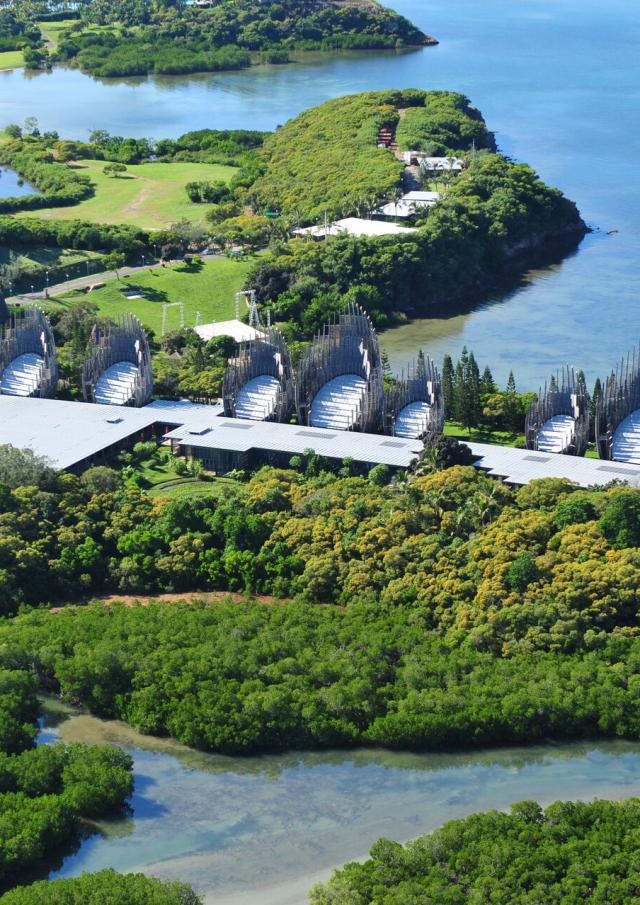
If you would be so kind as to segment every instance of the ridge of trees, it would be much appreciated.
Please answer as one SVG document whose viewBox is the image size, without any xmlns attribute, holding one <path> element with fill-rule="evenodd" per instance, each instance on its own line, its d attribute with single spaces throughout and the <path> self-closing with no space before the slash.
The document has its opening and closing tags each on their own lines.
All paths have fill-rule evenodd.
<svg viewBox="0 0 640 905">
<path fill-rule="evenodd" d="M 433 473 L 431 462 L 411 481 L 388 483 L 391 473 L 360 478 L 351 462 L 336 472 L 314 453 L 292 459 L 292 470 L 263 468 L 244 484 L 229 487 L 224 497 L 176 500 L 147 496 L 134 469 L 91 468 L 81 477 L 53 472 L 42 462 L 42 473 L 34 479 L 34 461 L 24 459 L 31 485 L 20 486 L 20 454 L 10 449 L 0 450 L 0 598 L 5 614 L 15 613 L 21 604 L 53 603 L 101 592 L 144 593 L 214 590 L 264 594 L 305 602 L 347 605 L 364 600 L 413 609 L 431 630 L 455 644 L 466 642 L 504 656 L 531 649 L 571 651 L 601 643 L 609 634 L 634 635 L 639 606 L 640 532 L 637 527 L 640 491 L 621 487 L 584 491 L 563 480 L 537 481 L 515 492 L 471 467 L 457 466 Z"/>
<path fill-rule="evenodd" d="M 230 754 L 366 745 L 418 751 L 432 751 L 526 744 L 551 739 L 640 737 L 636 695 L 640 676 L 640 640 L 636 637 L 605 637 L 600 644 L 574 652 L 524 650 L 505 658 L 478 649 L 470 642 L 456 647 L 431 630 L 423 609 L 357 602 L 344 608 L 303 604 L 171 603 L 163 602 L 141 605 L 103 604 L 63 608 L 54 615 L 43 610 L 21 615 L 0 625 L 0 665 L 10 653 L 14 663 L 35 670 L 38 681 L 101 717 L 123 719 L 143 733 L 171 736 L 192 747 Z"/>
<path fill-rule="evenodd" d="M 133 5 L 124 1 L 92 0 L 82 7 L 83 23 L 90 26 L 86 31 L 80 22 L 62 35 L 57 51 L 58 58 L 69 61 L 93 75 L 105 77 L 146 74 L 150 72 L 170 74 L 245 68 L 252 64 L 252 53 L 260 53 L 263 62 L 288 63 L 290 49 L 381 49 L 434 42 L 402 16 L 375 3 L 342 3 L 339 8 L 324 0 L 284 0 L 266 5 L 256 0 L 238 0 L 234 3 L 215 3 L 207 10 L 176 3 L 170 6 L 143 1 Z"/>
<path fill-rule="evenodd" d="M 520 801 L 506 813 L 493 810 L 449 822 L 428 836 L 422 836 L 404 846 L 383 838 L 375 843 L 365 863 L 351 863 L 335 872 L 331 880 L 311 891 L 310 905 L 370 905 L 421 905 L 432 902 L 441 905 L 474 905 L 479 902 L 497 902 L 521 905 L 537 902 L 561 902 L 565 905 L 579 905 L 586 900 L 595 905 L 626 905 L 637 900 L 637 825 L 640 814 L 640 799 L 634 798 L 620 802 L 597 800 L 589 803 L 557 801 L 543 810 L 535 801 Z"/>
</svg>

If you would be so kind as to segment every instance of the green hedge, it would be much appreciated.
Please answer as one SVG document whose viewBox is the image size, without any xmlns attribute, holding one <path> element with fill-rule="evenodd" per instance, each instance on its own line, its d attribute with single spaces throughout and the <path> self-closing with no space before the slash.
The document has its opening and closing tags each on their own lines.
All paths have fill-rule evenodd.
<svg viewBox="0 0 640 905">
<path fill-rule="evenodd" d="M 16 142 L 4 146 L 0 145 L 0 163 L 9 166 L 34 186 L 40 193 L 10 198 L 0 198 L 0 214 L 12 213 L 22 210 L 31 210 L 45 207 L 75 205 L 93 195 L 95 190 L 93 183 L 86 175 L 76 173 L 65 164 L 55 162 L 51 154 L 39 146 L 31 147 L 27 143 Z"/>
</svg>

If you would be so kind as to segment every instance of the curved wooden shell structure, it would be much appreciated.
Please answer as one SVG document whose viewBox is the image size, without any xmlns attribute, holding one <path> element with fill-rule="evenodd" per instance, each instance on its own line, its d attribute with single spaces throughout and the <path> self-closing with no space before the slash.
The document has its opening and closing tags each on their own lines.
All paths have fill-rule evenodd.
<svg viewBox="0 0 640 905">
<path fill-rule="evenodd" d="M 294 394 L 292 369 L 288 348 L 283 336 L 277 328 L 269 328 L 257 338 L 240 344 L 237 357 L 230 360 L 223 380 L 223 402 L 225 416 L 257 421 L 287 421 L 292 411 Z"/>
<path fill-rule="evenodd" d="M 111 405 L 141 407 L 151 401 L 153 389 L 153 377 L 149 344 L 141 323 L 132 315 L 125 315 L 116 323 L 94 326 L 88 346 L 83 368 L 83 395 L 87 402 Z"/>
<path fill-rule="evenodd" d="M 527 448 L 544 452 L 583 456 L 587 449 L 589 437 L 589 400 L 584 380 L 575 373 L 574 369 L 567 366 L 557 373 L 539 393 L 537 400 L 530 405 L 525 424 L 525 436 Z"/>
<path fill-rule="evenodd" d="M 384 403 L 383 376 L 378 340 L 373 324 L 364 310 L 356 305 L 349 305 L 346 309 L 326 325 L 315 336 L 299 366 L 296 384 L 296 405 L 300 424 L 333 430 L 350 430 L 374 433 L 381 426 Z"/>
<path fill-rule="evenodd" d="M 0 394 L 16 396 L 50 398 L 55 396 L 58 379 L 58 368 L 55 343 L 50 321 L 43 311 L 37 308 L 24 308 L 16 310 L 0 328 Z"/>
</svg>

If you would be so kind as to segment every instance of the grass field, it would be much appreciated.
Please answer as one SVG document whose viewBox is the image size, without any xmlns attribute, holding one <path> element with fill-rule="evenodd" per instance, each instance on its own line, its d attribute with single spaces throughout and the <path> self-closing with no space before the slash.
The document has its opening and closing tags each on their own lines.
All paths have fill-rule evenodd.
<svg viewBox="0 0 640 905">
<path fill-rule="evenodd" d="M 22 51 L 7 51 L 5 52 L 0 52 L 0 70 L 7 70 L 22 67 L 24 63 Z"/>
<path fill-rule="evenodd" d="M 127 172 L 117 178 L 104 175 L 105 161 L 84 160 L 77 163 L 77 172 L 88 175 L 96 186 L 95 195 L 78 205 L 70 207 L 53 208 L 24 212 L 18 216 L 38 216 L 49 219 L 80 219 L 101 223 L 123 223 L 135 225 L 147 229 L 161 229 L 184 218 L 196 223 L 203 223 L 208 205 L 190 203 L 184 187 L 190 181 L 228 181 L 235 172 L 234 168 L 220 165 L 182 162 L 168 163 L 154 162 L 128 166 Z"/>
<path fill-rule="evenodd" d="M 48 43 L 50 50 L 55 50 L 59 42 L 60 33 L 79 21 L 76 19 L 67 19 L 69 20 L 51 21 L 39 21 L 38 25 L 44 38 Z"/>
<path fill-rule="evenodd" d="M 235 293 L 242 288 L 250 266 L 250 262 L 221 258 L 198 265 L 179 264 L 140 272 L 132 276 L 109 280 L 103 288 L 87 293 L 75 291 L 56 298 L 54 305 L 68 307 L 87 299 L 98 304 L 100 312 L 104 315 L 114 318 L 123 313 L 132 312 L 160 337 L 162 326 L 162 307 L 164 302 L 183 302 L 185 313 L 185 326 L 192 327 L 196 322 L 196 311 L 200 312 L 200 323 L 231 319 L 235 317 Z M 179 309 L 171 309 L 168 330 L 179 329 Z M 131 300 L 124 297 L 123 290 L 139 289 L 144 298 Z"/>
<path fill-rule="evenodd" d="M 494 444 L 504 446 L 514 446 L 519 439 L 524 439 L 524 435 L 512 434 L 507 432 L 499 431 L 490 432 L 476 429 L 468 430 L 456 422 L 448 421 L 445 423 L 444 434 L 455 438 L 463 442 L 472 442 Z"/>
</svg>

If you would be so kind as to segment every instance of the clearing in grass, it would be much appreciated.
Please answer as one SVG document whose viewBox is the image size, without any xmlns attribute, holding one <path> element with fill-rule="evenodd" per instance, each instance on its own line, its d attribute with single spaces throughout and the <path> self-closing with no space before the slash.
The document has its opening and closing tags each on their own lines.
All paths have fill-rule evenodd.
<svg viewBox="0 0 640 905">
<path fill-rule="evenodd" d="M 80 219 L 91 222 L 115 224 L 124 223 L 151 230 L 166 228 L 171 224 L 185 218 L 195 223 L 203 223 L 209 206 L 190 202 L 185 189 L 187 183 L 197 181 L 229 181 L 236 171 L 233 167 L 214 164 L 179 162 L 150 162 L 127 166 L 126 172 L 116 177 L 104 174 L 105 161 L 83 160 L 72 164 L 77 172 L 88 175 L 96 186 L 94 196 L 74 206 L 51 208 L 27 212 L 23 215 L 38 216 L 48 219 Z"/>
<path fill-rule="evenodd" d="M 200 323 L 207 323 L 235 318 L 235 294 L 243 287 L 250 265 L 247 261 L 223 258 L 197 264 L 179 264 L 139 272 L 129 277 L 108 280 L 105 286 L 87 293 L 78 290 L 55 298 L 54 307 L 68 307 L 87 299 L 97 304 L 102 315 L 115 319 L 120 315 L 132 312 L 159 337 L 162 331 L 163 303 L 183 302 L 186 328 L 196 325 L 196 313 L 200 311 Z M 180 329 L 180 313 L 178 307 L 168 311 L 168 331 Z M 140 294 L 141 298 L 126 298 L 126 292 Z"/>
</svg>

